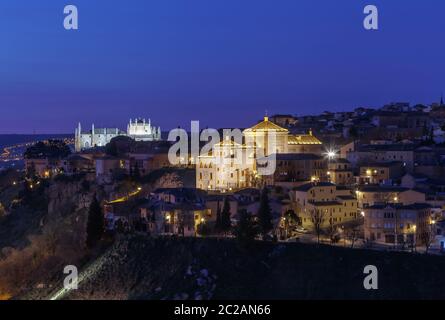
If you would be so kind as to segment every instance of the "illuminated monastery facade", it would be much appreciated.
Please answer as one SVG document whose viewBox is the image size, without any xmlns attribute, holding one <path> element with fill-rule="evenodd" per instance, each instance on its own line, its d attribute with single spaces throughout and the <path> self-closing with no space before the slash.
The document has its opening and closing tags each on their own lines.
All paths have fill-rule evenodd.
<svg viewBox="0 0 445 320">
<path fill-rule="evenodd" d="M 133 122 L 131 118 L 127 127 L 127 133 L 117 128 L 95 128 L 94 123 L 88 132 L 82 132 L 81 126 L 80 122 L 75 130 L 75 148 L 76 152 L 91 148 L 104 146 L 111 141 L 112 138 L 119 136 L 126 136 L 132 138 L 137 141 L 155 141 L 161 139 L 161 131 L 160 127 L 155 127 L 151 125 L 151 120 L 149 119 L 147 123 L 145 119 L 135 119 Z"/>
<path fill-rule="evenodd" d="M 276 153 L 308 153 L 321 154 L 322 150 L 322 143 L 312 133 L 300 135 L 291 135 L 287 129 L 279 126 L 269 120 L 266 116 L 263 121 L 250 128 L 245 129 L 243 132 L 244 140 L 242 144 L 235 142 L 229 137 L 224 137 L 220 143 L 214 145 L 213 151 L 208 154 L 200 156 L 196 164 L 196 187 L 205 190 L 213 190 L 224 191 L 250 187 L 254 186 L 258 180 L 257 163 L 256 159 Z"/>
</svg>

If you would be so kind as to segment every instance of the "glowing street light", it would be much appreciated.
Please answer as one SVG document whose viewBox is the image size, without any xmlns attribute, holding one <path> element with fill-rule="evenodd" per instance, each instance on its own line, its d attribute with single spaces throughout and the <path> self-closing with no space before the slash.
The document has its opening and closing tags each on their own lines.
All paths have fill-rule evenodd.
<svg viewBox="0 0 445 320">
<path fill-rule="evenodd" d="M 331 150 L 327 150 L 327 152 L 325 154 L 329 160 L 335 159 L 335 158 L 337 155 L 337 151 L 332 149 Z"/>
</svg>

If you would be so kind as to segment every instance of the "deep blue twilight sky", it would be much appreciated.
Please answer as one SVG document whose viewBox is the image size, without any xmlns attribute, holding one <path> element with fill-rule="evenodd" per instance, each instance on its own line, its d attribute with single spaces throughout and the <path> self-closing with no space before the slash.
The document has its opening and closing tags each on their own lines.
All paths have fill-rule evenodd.
<svg viewBox="0 0 445 320">
<path fill-rule="evenodd" d="M 216 0 L 71 0 L 67 2 L 60 0 L 1 0 L 0 5 L 0 133 L 71 133 L 79 120 L 85 125 L 125 127 L 130 117 L 145 116 L 166 130 L 179 125 L 189 128 L 191 120 L 201 120 L 201 127 L 246 127 L 263 116 L 266 109 L 270 113 L 312 114 L 326 110 L 350 110 L 358 106 L 379 106 L 390 101 L 404 101 L 428 103 L 438 100 L 445 87 L 445 1 L 439 0 Z M 380 12 L 380 31 L 365 31 L 362 23 L 365 4 L 376 4 Z M 63 27 L 63 9 L 66 4 L 76 4 L 79 10 L 79 31 L 66 31 Z"/>
</svg>

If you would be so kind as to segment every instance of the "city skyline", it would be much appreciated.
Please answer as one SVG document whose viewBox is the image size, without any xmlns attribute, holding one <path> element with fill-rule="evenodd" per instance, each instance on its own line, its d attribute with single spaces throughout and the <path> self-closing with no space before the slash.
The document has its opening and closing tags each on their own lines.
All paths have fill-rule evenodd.
<svg viewBox="0 0 445 320">
<path fill-rule="evenodd" d="M 394 101 L 408 101 L 413 104 L 437 102 L 444 91 L 443 76 L 445 65 L 441 55 L 445 48 L 441 36 L 445 23 L 441 17 L 445 4 L 430 0 L 422 4 L 378 1 L 380 28 L 376 31 L 367 31 L 362 27 L 364 1 L 346 1 L 334 4 L 328 1 L 283 1 L 278 5 L 266 0 L 239 3 L 235 1 L 196 1 L 187 4 L 177 1 L 170 3 L 134 1 L 129 8 L 116 1 L 90 3 L 84 0 L 77 0 L 76 4 L 79 10 L 79 30 L 69 31 L 63 29 L 63 5 L 48 1 L 26 4 L 27 11 L 20 2 L 7 1 L 0 5 L 0 34 L 6 48 L 0 54 L 3 71 L 0 77 L 0 104 L 4 111 L 0 123 L 0 133 L 71 133 L 78 122 L 100 126 L 121 127 L 132 117 L 152 118 L 164 131 L 179 126 L 188 128 L 191 120 L 199 120 L 202 127 L 248 127 L 252 119 L 261 119 L 267 109 L 269 114 L 286 113 L 296 115 L 315 114 L 324 111 L 348 111 L 360 106 L 375 107 Z"/>
</svg>

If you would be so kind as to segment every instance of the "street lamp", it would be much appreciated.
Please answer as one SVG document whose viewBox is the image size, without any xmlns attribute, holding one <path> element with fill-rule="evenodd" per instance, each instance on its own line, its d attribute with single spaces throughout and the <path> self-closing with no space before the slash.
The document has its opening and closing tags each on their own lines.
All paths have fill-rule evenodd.
<svg viewBox="0 0 445 320">
<path fill-rule="evenodd" d="M 332 149 L 328 150 L 327 151 L 325 154 L 329 160 L 331 160 L 335 159 L 335 158 L 337 155 L 337 151 Z"/>
<path fill-rule="evenodd" d="M 336 154 L 335 152 L 331 151 L 329 151 L 328 154 L 327 154 L 330 159 L 331 159 L 335 158 Z"/>
</svg>

